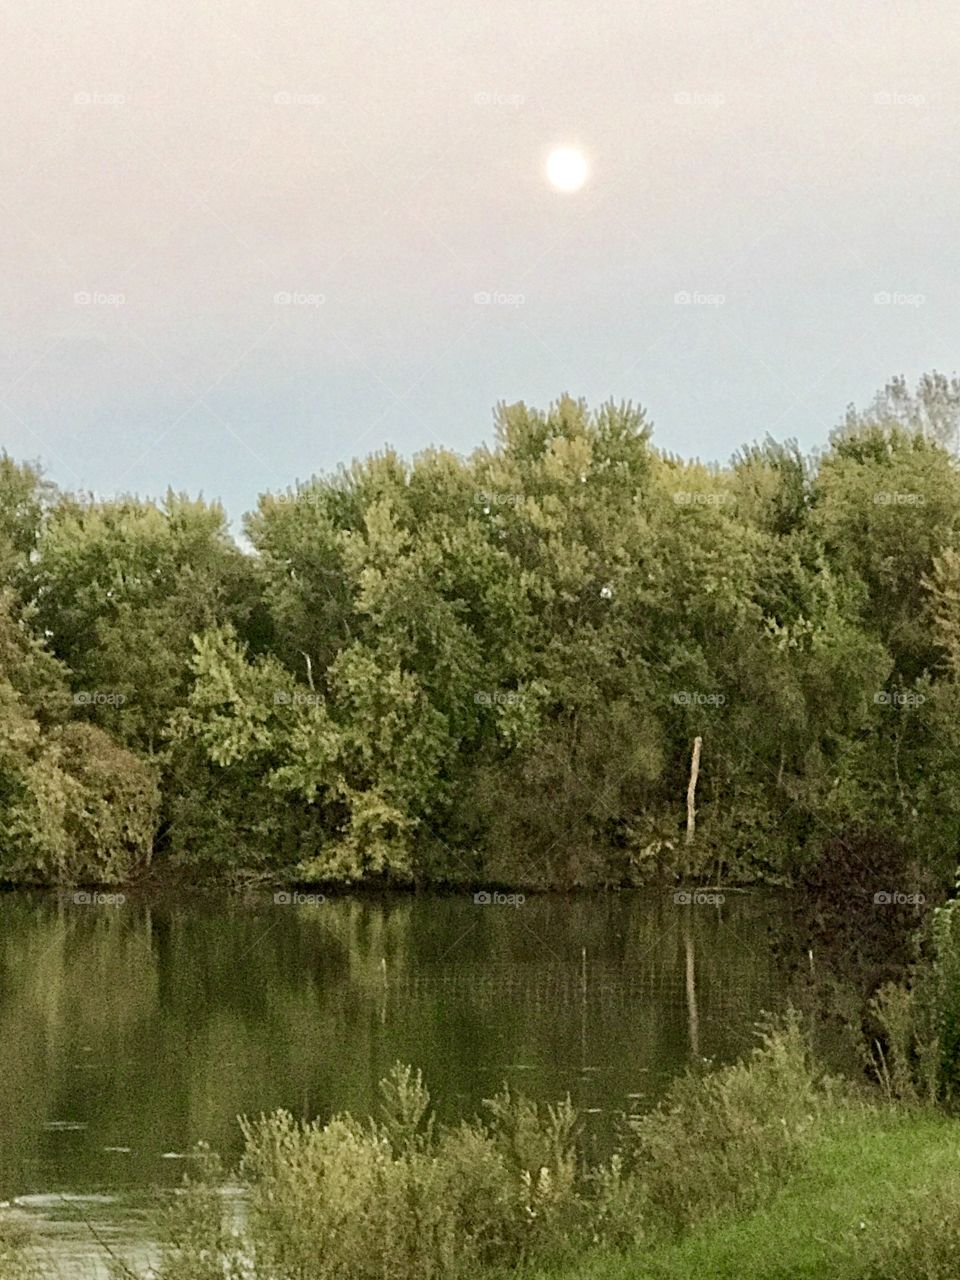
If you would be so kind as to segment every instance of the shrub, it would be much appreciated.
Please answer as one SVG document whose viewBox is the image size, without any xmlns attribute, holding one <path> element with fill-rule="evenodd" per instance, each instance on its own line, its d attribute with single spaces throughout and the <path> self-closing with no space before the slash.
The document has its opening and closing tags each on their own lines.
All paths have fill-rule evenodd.
<svg viewBox="0 0 960 1280">
<path fill-rule="evenodd" d="M 388 1275 L 398 1280 L 441 1280 L 466 1275 L 479 1266 L 506 1266 L 559 1253 L 568 1242 L 589 1238 L 589 1188 L 579 1173 L 575 1145 L 577 1118 L 569 1102 L 544 1109 L 504 1091 L 488 1103 L 489 1123 L 475 1120 L 451 1128 L 436 1125 L 420 1075 L 398 1065 L 382 1085 L 382 1118 L 363 1124 L 348 1115 L 303 1125 L 284 1112 L 243 1124 L 246 1146 L 243 1168 L 253 1187 L 251 1220 L 257 1263 L 267 1274 L 309 1280 L 371 1280 Z"/>
<path fill-rule="evenodd" d="M 164 1242 L 159 1266 L 152 1275 L 152 1280 L 250 1280 L 241 1237 L 228 1226 L 224 1217 L 222 1192 L 223 1170 L 220 1159 L 202 1142 L 194 1151 L 195 1163 L 194 1173 L 186 1178 L 182 1189 L 160 1213 L 157 1235 Z M 115 1280 L 130 1280 L 131 1272 L 125 1268 L 115 1268 Z"/>
<path fill-rule="evenodd" d="M 870 1004 L 870 1010 L 880 1028 L 884 1043 L 878 1038 L 871 1047 L 873 1064 L 880 1082 L 889 1098 L 913 1105 L 922 1097 L 931 1102 L 935 1102 L 939 1089 L 938 1053 L 936 1039 L 932 1034 L 920 1036 L 918 1007 L 915 993 L 905 985 L 887 983 L 879 990 Z M 918 1042 L 921 1038 L 924 1042 L 922 1046 Z"/>
<path fill-rule="evenodd" d="M 578 1148 L 579 1119 L 569 1101 L 545 1107 L 504 1090 L 485 1104 L 484 1117 L 449 1126 L 436 1122 L 420 1074 L 398 1064 L 383 1083 L 381 1116 L 364 1122 L 348 1114 L 305 1124 L 284 1111 L 242 1123 L 246 1145 L 241 1167 L 249 1192 L 249 1215 L 241 1237 L 224 1226 L 222 1205 L 210 1187 L 195 1182 L 177 1208 L 177 1233 L 160 1280 L 231 1280 L 244 1275 L 280 1280 L 456 1280 L 578 1263 L 590 1245 L 613 1251 L 634 1248 L 663 1230 L 674 1231 L 719 1211 L 748 1209 L 776 1191 L 784 1179 L 802 1165 L 810 1131 L 825 1108 L 843 1101 L 833 1084 L 816 1073 L 796 1014 L 763 1029 L 759 1046 L 747 1061 L 700 1078 L 693 1073 L 675 1082 L 660 1110 L 628 1127 L 624 1149 L 602 1165 L 587 1168 Z"/>
<path fill-rule="evenodd" d="M 503 1091 L 486 1105 L 488 1117 L 445 1127 L 436 1123 L 420 1074 L 398 1064 L 382 1084 L 383 1105 L 380 1118 L 362 1122 L 345 1113 L 323 1122 L 302 1123 L 283 1111 L 242 1123 L 246 1146 L 241 1168 L 250 1190 L 248 1228 L 239 1236 L 225 1224 L 221 1198 L 215 1193 L 217 1172 L 205 1154 L 204 1176 L 191 1181 L 163 1224 L 165 1248 L 160 1280 L 213 1280 L 250 1274 L 284 1280 L 459 1280 L 485 1269 L 497 1271 L 523 1265 L 558 1262 L 589 1243 L 636 1243 L 642 1234 L 639 1204 L 619 1159 L 587 1173 L 576 1153 L 577 1116 L 569 1101 L 544 1108 Z"/>
<path fill-rule="evenodd" d="M 934 912 L 926 941 L 927 954 L 915 965 L 908 983 L 884 985 L 871 1003 L 871 1009 L 880 1026 L 883 1039 L 874 1046 L 877 1070 L 889 1093 L 904 1101 L 913 1102 L 920 1098 L 954 1107 L 960 1102 L 960 896 L 956 896 Z"/>
<path fill-rule="evenodd" d="M 0 678 L 0 880 L 15 881 L 58 880 L 65 858 L 63 823 L 65 803 L 65 780 L 56 755 L 40 725 L 9 681 Z"/>
<path fill-rule="evenodd" d="M 960 898 L 956 897 L 935 913 L 932 927 L 933 941 L 933 961 L 923 972 L 918 992 L 918 1001 L 926 1010 L 928 1019 L 935 1031 L 937 1047 L 937 1067 L 940 1084 L 940 1097 L 949 1104 L 956 1104 L 960 1095 Z"/>
<path fill-rule="evenodd" d="M 678 1229 L 724 1209 L 749 1209 L 802 1162 L 806 1140 L 823 1103 L 826 1082 L 815 1071 L 798 1016 L 792 1013 L 781 1026 L 761 1028 L 761 1042 L 748 1059 L 703 1077 L 691 1072 L 673 1082 L 662 1104 L 655 1111 L 632 1122 L 633 1157 L 651 1213 L 669 1228 Z"/>
<path fill-rule="evenodd" d="M 874 896 L 880 891 L 900 890 L 906 895 L 920 893 L 928 904 L 942 899 L 942 889 L 935 874 L 900 840 L 854 829 L 840 836 L 815 841 L 806 858 L 816 857 L 797 868 L 793 911 L 783 934 L 775 944 L 785 964 L 799 964 L 805 968 L 808 952 L 813 951 L 819 970 L 840 972 L 864 1002 L 886 981 L 902 981 L 915 954 L 914 937 L 924 915 L 917 905 L 893 902 L 878 910 Z"/>
</svg>

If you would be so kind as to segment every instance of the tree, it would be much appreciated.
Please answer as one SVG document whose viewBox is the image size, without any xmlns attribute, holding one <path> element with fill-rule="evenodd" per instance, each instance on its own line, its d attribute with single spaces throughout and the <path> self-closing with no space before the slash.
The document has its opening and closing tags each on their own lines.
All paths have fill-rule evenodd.
<svg viewBox="0 0 960 1280">
<path fill-rule="evenodd" d="M 252 567 L 231 540 L 222 508 L 169 493 L 161 504 L 130 499 L 92 503 L 64 497 L 51 511 L 42 533 L 32 573 L 40 623 L 55 654 L 71 669 L 73 690 L 81 696 L 90 718 L 131 747 L 151 755 L 161 748 L 166 721 L 185 696 L 193 634 L 227 620 L 243 626 L 253 615 L 257 606 Z"/>
</svg>

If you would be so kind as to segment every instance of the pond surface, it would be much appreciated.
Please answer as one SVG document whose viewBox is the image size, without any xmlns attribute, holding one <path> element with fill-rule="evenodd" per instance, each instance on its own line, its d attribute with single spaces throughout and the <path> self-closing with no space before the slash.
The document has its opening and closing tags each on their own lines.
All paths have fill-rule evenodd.
<svg viewBox="0 0 960 1280">
<path fill-rule="evenodd" d="M 236 1116 L 284 1107 L 305 1118 L 347 1108 L 364 1114 L 376 1107 L 378 1081 L 397 1058 L 419 1066 L 445 1117 L 474 1111 L 506 1079 L 539 1099 L 569 1095 L 588 1115 L 592 1141 L 601 1148 L 621 1114 L 653 1106 L 672 1076 L 696 1056 L 728 1061 L 748 1047 L 760 1011 L 780 1009 L 786 999 L 786 977 L 770 951 L 770 934 L 790 904 L 769 895 L 728 894 L 723 905 L 678 905 L 671 894 L 641 891 L 608 895 L 528 897 L 522 905 L 476 904 L 471 896 L 332 897 L 300 903 L 222 895 L 127 896 L 123 903 L 75 903 L 72 894 L 0 894 L 0 1199 L 37 1228 L 55 1265 L 68 1276 L 110 1248 L 137 1255 L 147 1243 L 149 1188 L 179 1183 L 192 1145 L 204 1139 L 230 1159 L 240 1152 Z"/>
</svg>

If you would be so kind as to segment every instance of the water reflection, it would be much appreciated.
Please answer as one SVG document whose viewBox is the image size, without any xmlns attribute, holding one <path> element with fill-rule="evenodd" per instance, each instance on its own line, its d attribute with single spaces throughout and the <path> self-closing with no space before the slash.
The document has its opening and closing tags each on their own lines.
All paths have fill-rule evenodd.
<svg viewBox="0 0 960 1280">
<path fill-rule="evenodd" d="M 730 896 L 722 906 L 681 906 L 662 894 L 529 898 L 522 907 L 476 905 L 470 896 L 331 897 L 323 904 L 293 905 L 223 896 L 128 897 L 121 906 L 75 905 L 70 896 L 0 895 L 0 1199 L 140 1189 L 179 1182 L 191 1144 L 203 1138 L 230 1158 L 238 1153 L 237 1115 L 284 1107 L 304 1116 L 375 1106 L 377 1081 L 396 1058 L 418 1064 L 446 1116 L 474 1109 L 506 1076 L 537 1097 L 570 1096 L 596 1119 L 597 1142 L 618 1112 L 650 1105 L 690 1055 L 726 1060 L 743 1050 L 759 1012 L 783 1003 L 783 980 L 767 949 L 768 924 L 782 908 L 768 897 Z M 42 1207 L 49 1221 L 70 1221 L 57 1202 Z"/>
</svg>

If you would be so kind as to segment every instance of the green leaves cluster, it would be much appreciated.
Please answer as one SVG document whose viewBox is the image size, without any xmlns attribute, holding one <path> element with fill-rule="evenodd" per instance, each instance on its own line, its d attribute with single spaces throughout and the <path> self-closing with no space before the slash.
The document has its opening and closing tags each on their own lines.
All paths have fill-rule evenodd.
<svg viewBox="0 0 960 1280">
<path fill-rule="evenodd" d="M 96 862 L 95 847 L 133 838 L 104 828 L 105 814 L 69 820 L 64 777 L 100 789 L 125 769 L 106 765 L 108 740 L 130 766 L 162 781 L 157 856 L 205 872 L 272 870 L 316 880 L 489 881 L 568 886 L 635 882 L 660 870 L 781 878 L 830 835 L 894 832 L 938 867 L 951 865 L 960 819 L 955 786 L 960 638 L 960 476 L 949 448 L 957 398 L 955 384 L 932 374 L 913 393 L 897 380 L 862 415 L 851 410 L 825 450 L 806 458 L 792 442 L 751 444 L 721 468 L 658 453 L 645 414 L 629 405 L 587 406 L 565 397 L 546 411 L 500 406 L 492 444 L 467 458 L 431 449 L 409 462 L 388 450 L 281 494 L 265 494 L 244 523 L 248 550 L 239 549 L 220 507 L 169 493 L 162 502 L 57 496 L 32 468 L 0 463 L 0 565 L 7 599 L 0 621 L 1 821 L 9 830 L 0 873 L 59 878 Z M 696 842 L 682 844 L 691 743 L 703 739 Z M 144 860 L 140 821 L 136 855 L 117 856 L 122 875 Z M 146 815 L 154 802 L 134 788 L 123 803 Z M 85 852 L 63 856 L 65 827 Z M 76 736 L 78 722 L 109 737 Z"/>
</svg>

